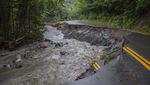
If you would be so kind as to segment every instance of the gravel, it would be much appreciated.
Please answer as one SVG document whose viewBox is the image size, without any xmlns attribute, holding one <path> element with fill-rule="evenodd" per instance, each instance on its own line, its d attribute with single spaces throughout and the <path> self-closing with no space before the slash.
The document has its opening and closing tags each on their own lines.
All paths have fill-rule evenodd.
<svg viewBox="0 0 150 85">
<path fill-rule="evenodd" d="M 26 46 L 24 46 L 17 50 L 3 53 L 0 57 L 0 65 L 5 65 L 12 66 L 17 65 L 17 66 L 21 64 L 20 68 L 13 67 L 15 68 L 5 69 L 9 67 L 5 66 L 0 66 L 0 79 L 1 85 L 60 85 L 68 81 L 72 81 L 76 80 L 79 76 L 86 72 L 90 67 L 90 64 L 89 59 L 96 59 L 99 63 L 103 64 L 104 60 L 99 60 L 102 54 L 106 52 L 103 51 L 110 47 L 108 46 L 94 45 L 86 41 L 82 41 L 74 38 L 65 38 L 65 33 L 64 33 L 56 28 L 49 26 L 44 26 L 48 29 L 47 30 L 44 34 L 44 36 L 45 40 L 41 42 L 37 42 Z M 106 40 L 107 38 L 106 42 L 110 37 L 111 36 L 106 34 L 104 36 Z M 114 46 L 114 48 L 119 47 L 115 43 L 116 42 L 112 40 L 112 41 L 116 45 L 109 46 L 111 47 Z M 44 45 L 41 44 L 45 43 L 44 44 Z M 103 34 L 98 34 L 101 35 Z"/>
</svg>

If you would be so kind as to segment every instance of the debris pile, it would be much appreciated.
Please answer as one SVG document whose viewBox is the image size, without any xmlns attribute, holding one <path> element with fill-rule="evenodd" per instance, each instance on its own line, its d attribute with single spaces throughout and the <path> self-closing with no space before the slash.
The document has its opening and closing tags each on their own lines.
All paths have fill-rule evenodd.
<svg viewBox="0 0 150 85">
<path fill-rule="evenodd" d="M 57 30 L 59 29 L 50 26 L 46 26 L 47 31 L 44 34 L 44 40 L 41 42 L 37 42 L 33 44 L 26 46 L 23 47 L 17 50 L 10 52 L 6 52 L 2 54 L 1 53 L 0 60 L 0 72 L 0 81 L 4 79 L 5 79 L 7 75 L 9 79 L 10 78 L 8 83 L 11 83 L 21 85 L 31 84 L 35 82 L 41 85 L 61 85 L 57 83 L 62 83 L 66 81 L 73 81 L 78 79 L 81 75 L 85 73 L 91 68 L 90 65 L 90 60 L 94 59 L 98 61 L 99 64 L 103 65 L 109 62 L 109 58 L 113 59 L 114 58 L 116 54 L 116 50 L 120 50 L 121 40 L 122 42 L 121 38 L 116 37 L 112 36 L 112 31 L 108 30 L 100 30 L 89 27 L 84 26 L 82 27 L 79 26 L 74 28 L 64 28 Z M 110 58 L 110 54 L 104 55 L 107 53 L 114 53 Z M 13 73 L 13 76 L 9 75 Z M 119 51 L 118 54 L 116 55 L 119 55 Z M 5 69 L 8 68 L 7 70 Z"/>
</svg>

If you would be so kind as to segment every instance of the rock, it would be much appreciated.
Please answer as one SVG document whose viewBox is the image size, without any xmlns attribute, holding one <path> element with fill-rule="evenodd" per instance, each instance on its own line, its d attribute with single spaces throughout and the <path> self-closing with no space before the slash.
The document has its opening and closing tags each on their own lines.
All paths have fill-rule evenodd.
<svg viewBox="0 0 150 85">
<path fill-rule="evenodd" d="M 23 51 L 19 49 L 8 54 L 13 54 L 20 53 L 23 55 L 17 54 L 17 56 L 12 56 L 10 57 L 6 55 L 3 55 L 4 60 L 0 62 L 1 64 L 2 62 L 7 60 L 8 62 L 2 67 L 4 67 L 10 70 L 12 69 L 24 67 L 23 69 L 17 69 L 19 70 L 23 70 L 27 71 L 29 70 L 30 71 L 24 74 L 28 76 L 20 76 L 20 78 L 15 78 L 13 81 L 12 79 L 13 85 L 32 85 L 32 81 L 36 82 L 36 85 L 40 84 L 41 85 L 46 85 L 44 84 L 51 85 L 60 85 L 62 84 L 57 84 L 51 83 L 55 81 L 57 82 L 63 82 L 69 80 L 73 81 L 79 78 L 84 78 L 84 76 L 90 76 L 92 75 L 90 71 L 89 72 L 91 60 L 90 59 L 97 61 L 101 65 L 106 64 L 108 63 L 110 59 L 114 58 L 115 56 L 110 57 L 106 55 L 107 56 L 103 56 L 104 52 L 109 53 L 113 51 L 119 47 L 118 41 L 115 41 L 113 37 L 112 39 L 108 29 L 107 30 L 99 31 L 90 29 L 91 27 L 87 28 L 85 27 L 81 28 L 77 26 L 76 27 L 78 28 L 74 29 L 75 28 L 69 28 L 68 31 L 66 30 L 67 31 L 69 36 L 73 36 L 71 37 L 66 37 L 66 35 L 63 36 L 60 31 L 59 31 L 55 28 L 56 29 L 52 30 L 53 28 L 52 27 L 48 27 L 48 29 L 45 35 L 46 35 L 46 39 L 42 42 L 38 44 L 37 44 L 35 48 L 32 44 L 22 49 L 25 51 Z M 16 74 L 18 75 L 15 70 L 13 76 L 16 77 L 15 73 Z M 37 46 L 40 48 L 48 48 L 46 49 L 37 49 Z M 12 64 L 12 57 L 14 61 Z M 92 42 L 96 42 L 93 45 Z M 8 59 L 11 59 L 10 63 Z M 25 84 L 23 84 L 19 82 L 23 82 Z M 59 80 L 57 81 L 56 76 Z M 77 38 L 72 38 L 72 37 L 76 37 Z M 15 61 L 14 57 L 16 57 Z M 85 74 L 82 76 L 80 75 Z M 77 34 L 76 32 L 77 29 Z M 27 65 L 32 65 L 30 66 Z M 13 82 L 18 82 L 16 83 Z"/>
<path fill-rule="evenodd" d="M 53 54 L 52 59 L 57 59 L 57 60 L 61 57 L 58 55 L 54 55 Z"/>
<path fill-rule="evenodd" d="M 49 46 L 49 42 L 43 41 L 45 42 L 41 42 L 39 46 L 41 47 L 39 48 L 47 48 Z"/>
<path fill-rule="evenodd" d="M 17 58 L 15 62 L 17 63 L 18 62 L 22 62 L 21 55 L 17 55 Z"/>
<path fill-rule="evenodd" d="M 16 57 L 16 60 L 13 61 L 13 67 L 16 68 L 21 68 L 23 65 L 23 61 L 21 57 L 22 56 L 18 54 Z"/>
<path fill-rule="evenodd" d="M 59 47 L 63 47 L 63 43 L 61 42 L 57 42 L 56 44 L 55 42 L 55 47 L 58 48 Z"/>
<path fill-rule="evenodd" d="M 61 57 L 62 56 L 67 54 L 69 53 L 65 51 L 61 51 L 63 52 L 60 52 Z"/>
<path fill-rule="evenodd" d="M 3 69 L 11 69 L 13 67 L 9 64 L 5 64 L 4 66 L 3 64 Z"/>
</svg>

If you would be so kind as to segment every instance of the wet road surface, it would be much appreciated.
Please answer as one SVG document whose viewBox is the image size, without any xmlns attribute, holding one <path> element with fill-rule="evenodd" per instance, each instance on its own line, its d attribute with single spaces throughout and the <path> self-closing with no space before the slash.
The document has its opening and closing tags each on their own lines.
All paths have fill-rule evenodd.
<svg viewBox="0 0 150 85">
<path fill-rule="evenodd" d="M 104 66 L 95 74 L 89 77 L 84 78 L 77 81 L 69 82 L 63 85 L 149 85 L 150 83 L 150 72 L 145 69 L 144 68 L 141 64 L 127 54 L 123 54 L 122 56 L 118 57 L 118 58 L 113 60 L 108 64 Z M 96 35 L 96 32 L 100 33 L 99 32 L 99 31 L 95 29 L 90 29 L 86 27 L 85 26 L 84 30 L 73 31 L 73 32 L 67 34 L 72 36 L 69 37 L 74 38 L 82 41 L 86 41 L 90 43 L 94 45 L 96 45 L 98 42 L 100 45 L 104 45 L 99 38 L 103 33 L 104 32 L 109 32 L 105 34 L 109 34 L 112 32 L 107 30 L 103 31 L 102 31 L 101 35 Z M 142 37 L 141 38 L 141 35 L 132 34 L 127 37 L 127 38 L 130 43 L 127 45 L 135 49 L 140 49 L 141 53 L 147 57 L 144 57 L 148 59 L 149 53 L 149 48 L 148 46 L 149 42 L 148 38 L 150 37 Z M 52 37 L 46 36 L 49 38 L 50 38 L 55 41 L 55 40 L 57 36 Z M 108 35 L 104 35 L 104 37 L 110 37 Z M 142 47 L 145 51 L 141 50 Z M 75 36 L 78 35 L 81 34 L 83 34 L 79 36 Z M 93 37 L 97 38 L 93 40 Z M 132 41 L 133 44 L 129 44 L 132 43 L 129 41 Z M 89 35 L 87 36 L 86 34 L 88 33 Z M 81 39 L 83 38 L 87 40 L 85 40 Z M 69 32 L 71 29 L 68 29 Z M 52 32 L 55 34 L 55 31 Z M 61 35 L 58 37 L 61 38 Z M 96 42 L 96 44 L 95 43 L 93 44 L 93 42 Z M 109 40 L 111 38 L 108 38 L 108 39 Z M 91 39 L 88 38 L 91 37 Z M 105 39 L 101 40 L 104 41 L 104 40 Z M 101 44 L 99 43 L 100 41 L 101 43 Z M 75 28 L 71 28 L 73 29 Z M 138 38 L 136 38 L 137 36 Z M 142 42 L 142 46 L 141 44 Z M 50 74 L 49 72 L 48 74 Z M 52 77 L 51 75 L 50 77 Z M 59 85 L 58 83 L 57 85 Z M 86 28 L 88 29 L 85 29 Z M 107 39 L 106 40 L 107 42 Z M 137 47 L 138 46 L 140 47 Z M 46 67 L 47 69 L 47 66 Z"/>
<path fill-rule="evenodd" d="M 128 54 L 126 53 L 125 52 L 122 56 L 117 59 L 113 60 L 112 62 L 105 66 L 100 69 L 97 73 L 92 76 L 76 81 L 67 83 L 64 85 L 149 85 L 150 83 L 150 71 L 146 70 L 140 63 Z M 149 60 L 150 60 L 150 36 L 148 35 L 144 35 L 135 33 L 131 33 L 131 34 L 125 37 L 125 41 L 128 41 L 127 46 L 131 48 L 146 59 Z"/>
<path fill-rule="evenodd" d="M 128 44 L 127 45 L 134 50 L 139 54 L 143 56 L 145 58 L 150 61 L 150 35 L 144 35 L 136 33 L 133 33 L 125 37 L 125 41 L 126 40 Z"/>
<path fill-rule="evenodd" d="M 123 56 L 118 59 L 114 60 L 107 65 L 101 68 L 101 70 L 99 71 L 94 75 L 90 77 L 82 79 L 78 81 L 68 83 L 68 85 L 149 85 L 150 83 L 150 72 L 144 69 L 142 65 L 137 62 L 126 54 L 123 55 Z"/>
</svg>

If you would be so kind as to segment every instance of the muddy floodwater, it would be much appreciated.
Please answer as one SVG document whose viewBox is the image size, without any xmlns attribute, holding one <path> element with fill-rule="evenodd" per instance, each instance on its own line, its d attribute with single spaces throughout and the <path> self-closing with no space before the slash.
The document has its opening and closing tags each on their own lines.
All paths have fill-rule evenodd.
<svg viewBox="0 0 150 85">
<path fill-rule="evenodd" d="M 120 48 L 122 44 L 122 40 L 121 31 L 106 29 L 101 28 L 101 29 L 93 27 L 87 26 L 79 26 L 81 25 L 73 26 L 65 26 L 61 28 L 58 28 L 47 25 L 46 27 L 45 25 L 46 30 L 44 34 L 44 40 L 29 45 L 23 46 L 13 51 L 0 51 L 0 85 L 61 85 L 66 82 L 73 81 L 75 81 L 78 77 L 87 72 L 87 70 L 91 68 L 89 59 L 91 59 L 96 60 L 99 64 L 103 66 L 104 65 L 112 59 L 114 58 L 118 58 L 120 54 L 121 49 Z M 104 57 L 105 53 L 113 53 L 113 54 L 110 59 L 109 55 Z"/>
</svg>

